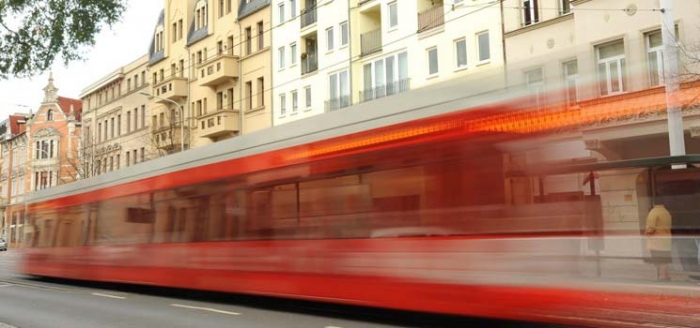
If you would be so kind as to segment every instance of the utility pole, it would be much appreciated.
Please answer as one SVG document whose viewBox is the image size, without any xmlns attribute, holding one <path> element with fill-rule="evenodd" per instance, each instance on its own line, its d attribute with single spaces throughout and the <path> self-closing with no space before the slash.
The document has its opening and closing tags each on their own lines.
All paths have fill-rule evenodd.
<svg viewBox="0 0 700 328">
<path fill-rule="evenodd" d="M 664 64 L 664 77 L 666 96 L 666 101 L 668 120 L 668 128 L 670 151 L 670 156 L 676 156 L 685 155 L 684 130 L 682 112 L 678 102 L 679 84 L 678 53 L 675 32 L 675 28 L 673 4 L 674 0 L 660 0 L 661 12 L 661 31 L 662 35 Z M 674 169 L 686 168 L 686 165 L 672 165 Z"/>
</svg>

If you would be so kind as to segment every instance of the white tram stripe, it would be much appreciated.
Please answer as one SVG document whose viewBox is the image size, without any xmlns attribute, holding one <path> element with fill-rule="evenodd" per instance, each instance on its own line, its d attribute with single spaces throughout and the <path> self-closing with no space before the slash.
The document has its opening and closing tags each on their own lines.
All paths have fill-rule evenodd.
<svg viewBox="0 0 700 328">
<path fill-rule="evenodd" d="M 126 297 L 119 296 L 106 294 L 100 293 L 92 293 L 92 295 L 104 297 L 119 299 L 126 299 Z"/>
<path fill-rule="evenodd" d="M 241 313 L 227 311 L 210 308 L 203 307 L 191 306 L 179 304 L 171 304 L 171 306 L 176 307 L 191 309 L 207 311 L 224 314 L 235 315 L 240 315 Z"/>
</svg>

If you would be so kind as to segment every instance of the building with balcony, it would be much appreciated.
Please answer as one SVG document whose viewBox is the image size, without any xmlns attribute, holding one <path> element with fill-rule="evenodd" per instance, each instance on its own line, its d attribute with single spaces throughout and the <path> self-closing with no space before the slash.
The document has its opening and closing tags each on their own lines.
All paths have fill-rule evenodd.
<svg viewBox="0 0 700 328">
<path fill-rule="evenodd" d="M 659 1 L 647 0 L 505 0 L 503 6 L 505 51 L 507 63 L 507 81 L 510 89 L 523 91 L 530 99 L 529 103 L 541 109 L 562 108 L 583 119 L 577 135 L 560 135 L 575 141 L 580 152 L 582 159 L 604 161 L 663 156 L 669 156 L 669 131 L 667 115 L 666 84 L 680 79 L 679 90 L 673 97 L 682 111 L 685 153 L 700 153 L 700 92 L 698 88 L 698 53 L 700 17 L 700 3 L 688 1 L 673 1 L 674 10 L 661 10 Z M 594 180 L 602 206 L 603 229 L 611 231 L 643 231 L 647 213 L 655 196 L 650 170 L 613 170 Z M 642 256 L 646 250 L 641 243 L 633 247 L 614 238 L 605 239 L 604 254 L 611 256 Z M 668 75 L 669 63 L 664 63 L 663 33 L 676 40 L 671 50 L 678 54 L 679 75 Z M 535 181 L 524 189 L 556 190 L 563 187 L 565 178 L 543 182 L 538 188 Z M 672 13 L 675 26 L 661 26 L 663 12 Z M 537 155 L 525 154 L 516 164 L 520 166 Z M 589 196 L 589 190 L 575 190 Z M 567 154 L 563 148 L 554 153 Z M 668 204 L 671 209 L 679 204 Z"/>
<path fill-rule="evenodd" d="M 272 31 L 273 99 L 274 108 L 273 119 L 275 126 L 328 111 L 341 109 L 350 106 L 350 40 L 349 1 L 293 0 L 272 0 L 272 19 L 274 26 Z"/>
<path fill-rule="evenodd" d="M 351 0 L 351 31 L 352 103 L 370 101 L 442 81 L 477 72 L 501 68 L 503 64 L 503 51 L 501 39 L 501 9 L 497 2 L 483 1 L 452 1 L 448 3 L 441 0 L 416 0 L 406 1 L 384 0 Z"/>
<path fill-rule="evenodd" d="M 83 104 L 82 123 L 80 176 L 84 178 L 101 174 L 149 160 L 160 156 L 155 146 L 155 142 L 149 132 L 148 99 L 140 93 L 150 92 L 152 86 L 148 83 L 147 74 L 148 57 L 145 55 L 112 72 L 82 90 L 81 97 Z"/>
<path fill-rule="evenodd" d="M 0 236 L 12 245 L 16 244 L 20 236 L 19 229 L 23 226 L 24 216 L 24 211 L 18 210 L 12 211 L 13 205 L 19 204 L 24 200 L 24 196 L 27 191 L 26 175 L 27 153 L 28 141 L 27 143 L 26 124 L 29 114 L 23 113 L 17 113 L 9 116 L 9 118 L 0 124 L 0 135 L 2 138 L 0 141 L 2 165 L 0 171 L 0 211 L 2 214 L 2 226 L 0 230 Z"/>
<path fill-rule="evenodd" d="M 232 0 L 211 1 L 199 0 L 188 0 L 179 2 L 165 1 L 163 11 L 155 27 L 148 57 L 149 73 L 152 87 L 149 93 L 152 97 L 149 104 L 152 138 L 158 150 L 165 153 L 172 153 L 185 149 L 198 147 L 271 126 L 271 112 L 269 90 L 271 86 L 271 75 L 269 69 L 269 0 L 253 0 L 237 2 Z"/>
</svg>

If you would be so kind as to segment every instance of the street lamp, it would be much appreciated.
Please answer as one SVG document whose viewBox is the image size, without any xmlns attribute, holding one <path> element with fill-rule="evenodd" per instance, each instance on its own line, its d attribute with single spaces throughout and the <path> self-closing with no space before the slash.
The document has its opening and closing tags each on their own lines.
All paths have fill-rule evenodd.
<svg viewBox="0 0 700 328">
<path fill-rule="evenodd" d="M 180 152 L 184 151 L 184 110 L 182 106 L 178 103 L 172 100 L 152 95 L 147 92 L 143 91 L 139 93 L 150 98 L 155 98 L 175 104 L 179 109 L 181 115 L 182 121 L 180 125 L 180 140 L 181 148 Z"/>
</svg>

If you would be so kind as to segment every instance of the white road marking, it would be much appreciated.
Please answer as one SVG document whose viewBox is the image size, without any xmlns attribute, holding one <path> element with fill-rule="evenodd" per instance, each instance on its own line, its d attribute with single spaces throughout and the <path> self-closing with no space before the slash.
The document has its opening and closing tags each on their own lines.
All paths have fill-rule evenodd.
<svg viewBox="0 0 700 328">
<path fill-rule="evenodd" d="M 327 326 L 325 327 L 323 328 L 341 328 L 343 327 L 333 326 Z"/>
<path fill-rule="evenodd" d="M 126 297 L 119 296 L 106 294 L 98 293 L 92 293 L 92 295 L 104 297 L 119 299 L 126 299 Z"/>
<path fill-rule="evenodd" d="M 0 284 L 0 288 L 5 287 L 14 286 L 11 284 L 2 284 L 1 286 Z"/>
<path fill-rule="evenodd" d="M 192 309 L 207 311 L 224 314 L 235 315 L 240 315 L 240 313 L 227 311 L 209 308 L 203 307 L 192 306 L 177 304 L 171 304 L 171 306 L 176 307 Z"/>
</svg>

